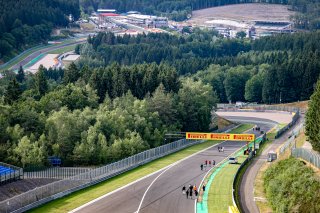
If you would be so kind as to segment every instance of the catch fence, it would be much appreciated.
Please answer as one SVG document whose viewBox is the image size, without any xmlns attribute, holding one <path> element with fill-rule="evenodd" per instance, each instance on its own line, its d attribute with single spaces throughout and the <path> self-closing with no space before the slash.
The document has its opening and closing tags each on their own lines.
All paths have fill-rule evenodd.
<svg viewBox="0 0 320 213">
<path fill-rule="evenodd" d="M 291 150 L 291 154 L 293 157 L 300 158 L 301 158 L 307 161 L 312 164 L 316 167 L 320 169 L 320 155 L 317 153 L 313 151 L 302 148 L 294 148 Z"/>
<path fill-rule="evenodd" d="M 280 154 L 284 153 L 287 149 L 291 148 L 295 148 L 296 137 L 302 132 L 304 131 L 304 124 L 303 123 L 299 124 L 294 130 L 293 129 L 290 135 L 288 140 L 280 147 L 279 152 Z"/>
<path fill-rule="evenodd" d="M 43 178 L 62 179 L 66 179 L 70 177 L 74 176 L 91 171 L 91 170 L 95 168 L 90 168 L 72 167 L 53 167 L 49 168 L 46 168 L 42 170 L 24 172 L 24 178 L 28 179 L 39 178 Z"/>
<path fill-rule="evenodd" d="M 87 172 L 51 183 L 37 188 L 0 202 L 0 212 L 23 212 L 45 203 L 79 190 L 95 184 L 127 171 L 151 161 L 193 145 L 198 144 L 203 142 L 203 140 L 198 141 L 182 139 L 156 148 L 154 148 L 121 160 L 117 162 L 91 170 Z"/>
</svg>

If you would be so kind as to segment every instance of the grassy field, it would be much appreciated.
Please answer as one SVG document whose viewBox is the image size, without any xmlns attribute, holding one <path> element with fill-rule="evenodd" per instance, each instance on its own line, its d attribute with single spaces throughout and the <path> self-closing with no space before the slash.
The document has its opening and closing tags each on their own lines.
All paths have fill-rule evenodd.
<svg viewBox="0 0 320 213">
<path fill-rule="evenodd" d="M 227 164 L 219 171 L 215 177 L 209 190 L 208 197 L 208 207 L 209 213 L 223 213 L 228 212 L 228 210 L 229 206 L 233 206 L 232 196 L 232 192 L 234 176 L 238 170 L 240 166 L 240 164 L 248 157 L 241 154 L 238 158 L 238 164 Z"/>
<path fill-rule="evenodd" d="M 284 5 L 276 4 L 278 5 L 272 4 L 263 4 L 255 3 L 253 4 L 236 4 L 209 8 L 198 10 L 192 12 L 192 18 L 187 21 L 191 24 L 202 25 L 207 23 L 205 22 L 216 19 L 229 20 L 235 20 L 241 23 L 251 23 L 256 20 L 273 21 L 290 21 L 290 16 L 295 14 L 293 11 L 288 10 L 288 6 Z"/>
<path fill-rule="evenodd" d="M 76 46 L 78 45 L 72 45 L 70 46 L 69 46 L 58 49 L 48 52 L 50 54 L 60 54 L 72 51 L 74 51 Z"/>
<path fill-rule="evenodd" d="M 254 125 L 250 124 L 242 124 L 242 125 L 232 131 L 232 133 L 237 134 L 243 133 L 244 132 L 253 128 Z"/>
<path fill-rule="evenodd" d="M 216 143 L 220 141 L 208 141 L 203 143 L 192 146 L 180 151 L 159 159 L 149 163 L 115 177 L 96 185 L 80 191 L 74 193 L 68 196 L 58 199 L 29 212 L 35 212 L 39 213 L 46 212 L 52 212 L 56 213 L 67 212 L 84 204 L 107 193 L 119 188 L 134 181 L 169 165 L 194 153 L 209 147 Z M 243 130 L 245 125 L 242 125 L 230 132 L 237 133 L 239 129 Z"/>
<path fill-rule="evenodd" d="M 308 107 L 308 102 L 310 101 L 302 101 L 298 102 L 292 102 L 294 103 L 279 104 L 274 106 L 284 106 L 291 107 L 295 107 L 303 109 L 307 109 Z"/>
</svg>

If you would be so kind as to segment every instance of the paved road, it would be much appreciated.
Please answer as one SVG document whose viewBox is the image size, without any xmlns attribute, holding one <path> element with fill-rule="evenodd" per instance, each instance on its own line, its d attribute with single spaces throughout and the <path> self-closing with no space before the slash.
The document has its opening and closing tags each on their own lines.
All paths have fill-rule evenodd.
<svg viewBox="0 0 320 213">
<path fill-rule="evenodd" d="M 240 191 L 241 206 L 246 213 L 256 213 L 260 212 L 254 200 L 254 181 L 260 169 L 267 159 L 267 153 L 272 150 L 274 151 L 281 145 L 286 141 L 290 133 L 290 129 L 289 131 L 285 132 L 282 136 L 274 141 L 271 145 L 264 149 L 264 150 L 260 156 L 256 158 L 254 158 L 250 166 L 246 170 L 241 182 Z M 299 125 L 302 119 L 300 118 L 296 124 L 291 129 L 295 128 L 298 124 Z"/>
<path fill-rule="evenodd" d="M 34 59 L 42 54 L 47 53 L 51 51 L 63 48 L 69 46 L 77 44 L 85 43 L 86 41 L 87 40 L 82 40 L 80 41 L 76 41 L 66 44 L 64 44 L 56 46 L 50 46 L 46 48 L 42 49 L 31 54 L 21 61 L 14 65 L 9 69 L 14 70 L 20 69 L 19 68 L 20 66 L 24 66 Z"/>
<path fill-rule="evenodd" d="M 272 120 L 272 121 L 280 123 L 280 124 L 287 123 L 291 122 L 292 118 L 292 114 L 287 112 L 279 112 L 269 111 L 265 112 L 245 111 L 218 111 L 216 112 L 219 116 L 226 117 L 232 116 L 241 117 L 251 118 L 255 119 L 255 118 Z"/>
<path fill-rule="evenodd" d="M 206 160 L 215 160 L 217 164 L 245 144 L 245 142 L 224 142 L 220 145 L 225 147 L 225 153 L 218 152 L 216 146 L 212 147 L 185 160 L 179 163 L 165 171 L 161 171 L 151 176 L 99 200 L 80 209 L 76 212 L 81 212 L 85 213 L 94 212 L 132 213 L 137 211 L 141 202 L 141 208 L 139 212 L 152 213 L 158 213 L 162 212 L 171 213 L 194 213 L 194 200 L 188 199 L 181 192 L 182 185 L 194 184 L 199 185 L 206 172 L 200 170 L 200 164 Z M 260 125 L 262 130 L 266 131 L 274 125 L 265 123 Z M 260 119 L 255 119 L 258 124 Z M 145 194 L 144 200 L 142 199 Z"/>
</svg>

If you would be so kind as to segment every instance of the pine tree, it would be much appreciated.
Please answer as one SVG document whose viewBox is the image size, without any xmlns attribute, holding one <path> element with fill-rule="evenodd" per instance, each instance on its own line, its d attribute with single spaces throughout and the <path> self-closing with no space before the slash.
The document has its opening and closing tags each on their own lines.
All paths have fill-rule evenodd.
<svg viewBox="0 0 320 213">
<path fill-rule="evenodd" d="M 11 104 L 18 99 L 21 94 L 21 91 L 20 86 L 16 79 L 14 78 L 13 80 L 9 82 L 7 89 L 5 93 L 4 99 L 7 104 Z"/>
<path fill-rule="evenodd" d="M 319 79 L 314 92 L 309 103 L 309 108 L 306 115 L 306 134 L 314 150 L 319 151 L 320 151 L 320 101 L 320 81 Z"/>
<path fill-rule="evenodd" d="M 18 71 L 18 73 L 16 77 L 16 78 L 19 83 L 22 83 L 23 82 L 25 78 L 25 74 L 23 69 L 21 65 Z"/>
<path fill-rule="evenodd" d="M 67 69 L 65 69 L 63 81 L 66 84 L 76 82 L 80 76 L 80 72 L 76 65 L 72 62 Z"/>
<path fill-rule="evenodd" d="M 41 65 L 38 70 L 38 71 L 35 76 L 35 86 L 36 90 L 40 96 L 43 96 L 48 90 L 48 85 L 47 80 L 44 73 L 45 72 L 45 68 Z"/>
</svg>

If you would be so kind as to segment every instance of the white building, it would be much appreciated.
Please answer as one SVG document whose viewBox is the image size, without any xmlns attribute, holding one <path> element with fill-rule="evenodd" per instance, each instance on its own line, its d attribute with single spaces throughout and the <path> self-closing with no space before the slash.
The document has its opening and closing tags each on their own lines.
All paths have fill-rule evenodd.
<svg viewBox="0 0 320 213">
<path fill-rule="evenodd" d="M 127 15 L 127 21 L 128 19 L 129 23 L 136 24 L 148 27 L 153 27 L 157 28 L 164 27 L 168 27 L 168 19 L 165 17 L 161 17 L 145 15 L 135 14 L 129 14 L 131 15 Z"/>
<path fill-rule="evenodd" d="M 114 9 L 98 9 L 97 12 L 100 13 L 114 13 L 117 11 Z"/>
</svg>

